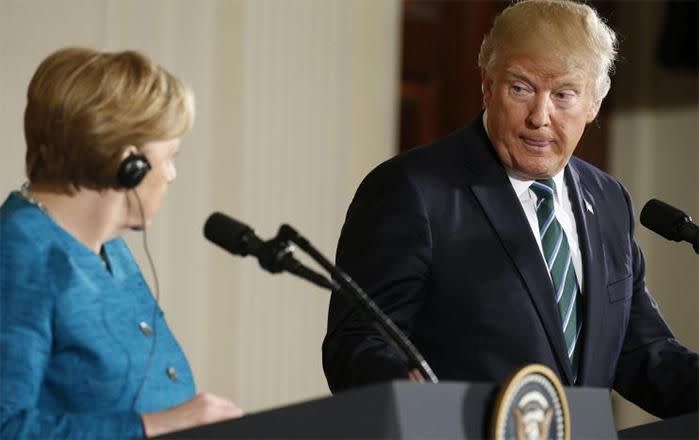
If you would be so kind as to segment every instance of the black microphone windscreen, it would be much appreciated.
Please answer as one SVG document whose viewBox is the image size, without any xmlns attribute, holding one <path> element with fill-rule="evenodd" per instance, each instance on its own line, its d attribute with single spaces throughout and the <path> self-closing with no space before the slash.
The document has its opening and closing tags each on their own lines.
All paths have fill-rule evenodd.
<svg viewBox="0 0 699 440">
<path fill-rule="evenodd" d="M 237 255 L 246 256 L 248 253 L 248 243 L 250 236 L 254 236 L 252 229 L 248 226 L 222 213 L 217 212 L 210 215 L 205 224 L 204 229 L 204 236 L 210 241 L 230 252 Z"/>
<path fill-rule="evenodd" d="M 680 210 L 666 203 L 656 199 L 652 199 L 646 203 L 641 212 L 640 217 L 641 224 L 667 239 L 675 241 L 681 241 L 682 237 L 680 231 L 680 227 L 691 220 L 687 214 Z"/>
</svg>

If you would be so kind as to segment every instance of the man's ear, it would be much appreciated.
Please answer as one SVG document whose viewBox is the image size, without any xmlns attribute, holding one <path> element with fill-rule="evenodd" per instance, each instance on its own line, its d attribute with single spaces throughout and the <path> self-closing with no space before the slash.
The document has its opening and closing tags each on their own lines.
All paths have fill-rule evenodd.
<svg viewBox="0 0 699 440">
<path fill-rule="evenodd" d="M 592 122 L 597 116 L 601 107 L 602 101 L 602 99 L 595 99 L 591 104 L 588 110 L 586 121 L 588 124 Z"/>
<path fill-rule="evenodd" d="M 489 102 L 492 96 L 493 80 L 485 69 L 481 69 L 481 85 L 482 99 L 483 107 L 487 108 Z"/>
</svg>

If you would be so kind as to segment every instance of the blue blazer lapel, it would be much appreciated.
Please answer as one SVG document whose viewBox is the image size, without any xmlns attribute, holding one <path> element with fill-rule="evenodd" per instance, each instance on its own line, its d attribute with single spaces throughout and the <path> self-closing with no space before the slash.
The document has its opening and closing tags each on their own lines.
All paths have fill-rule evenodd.
<svg viewBox="0 0 699 440">
<path fill-rule="evenodd" d="M 591 375 L 592 369 L 601 361 L 595 358 L 600 354 L 592 348 L 603 346 L 600 342 L 605 333 L 604 329 L 608 300 L 604 293 L 606 292 L 604 266 L 604 255 L 600 232 L 599 215 L 595 208 L 595 199 L 586 188 L 572 162 L 566 168 L 565 175 L 574 214 L 576 221 L 582 258 L 584 279 L 583 294 L 585 313 L 582 340 L 582 352 L 579 376 L 579 383 L 584 385 Z"/>
<path fill-rule="evenodd" d="M 467 139 L 470 157 L 468 165 L 473 175 L 470 185 L 474 194 L 521 277 L 536 308 L 559 364 L 559 371 L 562 371 L 568 383 L 572 382 L 572 373 L 562 332 L 559 315 L 555 302 L 555 293 L 546 267 L 544 263 L 537 244 L 520 203 L 510 183 L 506 173 L 496 156 L 485 134 L 481 133 L 481 140 Z"/>
</svg>

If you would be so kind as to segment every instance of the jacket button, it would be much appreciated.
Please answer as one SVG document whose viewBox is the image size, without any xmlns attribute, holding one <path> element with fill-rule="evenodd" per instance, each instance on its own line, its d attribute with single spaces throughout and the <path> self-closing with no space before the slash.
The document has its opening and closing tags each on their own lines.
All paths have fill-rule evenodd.
<svg viewBox="0 0 699 440">
<path fill-rule="evenodd" d="M 142 333 L 147 336 L 152 336 L 153 332 L 151 328 L 145 321 L 141 321 L 139 324 L 139 327 Z"/>
<path fill-rule="evenodd" d="M 177 378 L 178 380 L 176 369 L 173 367 L 171 366 L 167 368 L 166 373 L 169 379 L 173 381 L 177 381 Z"/>
</svg>

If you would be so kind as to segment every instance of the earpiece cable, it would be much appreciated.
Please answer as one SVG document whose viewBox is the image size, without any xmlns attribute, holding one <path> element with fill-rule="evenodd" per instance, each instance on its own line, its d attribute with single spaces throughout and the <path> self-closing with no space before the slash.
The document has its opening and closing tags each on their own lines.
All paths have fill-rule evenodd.
<svg viewBox="0 0 699 440">
<path fill-rule="evenodd" d="M 143 376 L 132 402 L 131 409 L 134 410 L 137 401 L 144 386 L 154 354 L 156 345 L 157 329 L 157 312 L 159 307 L 160 289 L 156 269 L 148 246 L 146 221 L 142 202 L 136 190 L 131 190 L 137 199 L 142 223 L 143 241 L 144 248 L 153 276 L 155 287 L 155 303 L 151 322 L 152 324 L 152 334 L 153 340 L 150 351 L 144 369 Z"/>
</svg>

